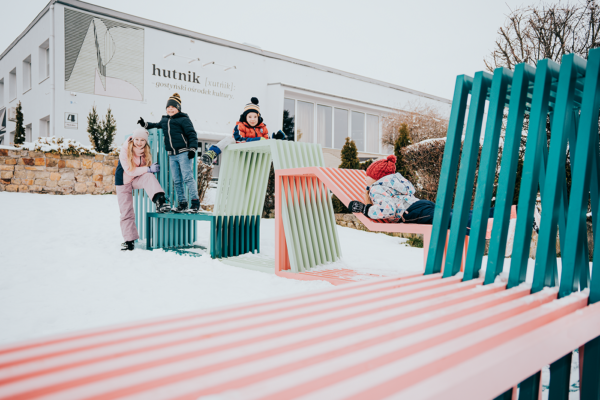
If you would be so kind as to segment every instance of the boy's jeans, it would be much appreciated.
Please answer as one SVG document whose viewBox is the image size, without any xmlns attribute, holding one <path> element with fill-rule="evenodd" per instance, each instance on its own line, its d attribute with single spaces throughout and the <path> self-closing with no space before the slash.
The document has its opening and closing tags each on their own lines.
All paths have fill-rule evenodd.
<svg viewBox="0 0 600 400">
<path fill-rule="evenodd" d="M 197 184 L 194 179 L 193 166 L 193 159 L 188 159 L 188 153 L 184 152 L 174 156 L 169 156 L 170 167 L 179 203 L 187 202 L 187 197 L 185 193 L 183 183 L 185 183 L 190 193 L 191 200 L 199 200 Z"/>
</svg>

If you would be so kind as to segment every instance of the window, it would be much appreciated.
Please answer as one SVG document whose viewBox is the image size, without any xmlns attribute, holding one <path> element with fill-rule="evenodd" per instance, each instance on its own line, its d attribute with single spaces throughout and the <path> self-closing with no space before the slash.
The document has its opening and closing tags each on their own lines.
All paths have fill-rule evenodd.
<svg viewBox="0 0 600 400">
<path fill-rule="evenodd" d="M 25 127 L 25 141 L 28 142 L 32 142 L 32 124 L 27 124 Z"/>
<path fill-rule="evenodd" d="M 351 132 L 351 139 L 355 142 L 358 151 L 365 151 L 365 114 L 353 111 L 352 111 Z"/>
<path fill-rule="evenodd" d="M 6 108 L 0 109 L 0 145 L 7 144 L 5 143 L 6 123 L 6 109 L 4 109 Z"/>
<path fill-rule="evenodd" d="M 366 151 L 372 153 L 380 153 L 379 144 L 380 140 L 379 139 L 379 117 L 375 115 L 367 115 L 366 126 L 367 136 Z"/>
<path fill-rule="evenodd" d="M 14 68 L 9 74 L 9 101 L 12 101 L 16 99 L 17 95 L 17 75 L 16 68 Z"/>
<path fill-rule="evenodd" d="M 297 112 L 298 112 L 296 132 L 297 137 L 296 140 L 301 142 L 310 143 L 314 143 L 314 103 L 312 103 L 301 101 L 297 101 Z"/>
<path fill-rule="evenodd" d="M 32 85 L 31 84 L 31 55 L 30 55 L 24 60 L 23 61 L 23 91 L 24 93 L 31 89 Z"/>
<path fill-rule="evenodd" d="M 285 97 L 284 102 L 283 120 L 282 129 L 286 135 L 289 140 L 294 140 L 295 128 L 295 100 L 286 98 Z"/>
<path fill-rule="evenodd" d="M 333 128 L 332 107 L 321 105 L 317 105 L 317 142 L 323 147 L 328 148 L 332 148 L 333 132 Z"/>
<path fill-rule="evenodd" d="M 49 40 L 46 40 L 39 48 L 39 78 L 40 82 L 44 80 L 49 77 L 50 73 L 50 57 L 49 44 Z"/>
<path fill-rule="evenodd" d="M 42 137 L 46 137 L 50 136 L 50 116 L 43 117 L 45 118 L 40 119 L 39 126 L 39 136 Z"/>
<path fill-rule="evenodd" d="M 4 107 L 5 104 L 4 99 L 4 79 L 0 79 L 0 108 Z"/>
<path fill-rule="evenodd" d="M 334 111 L 334 149 L 341 149 L 345 142 L 345 138 L 348 137 L 348 110 L 341 109 L 335 108 Z"/>
</svg>

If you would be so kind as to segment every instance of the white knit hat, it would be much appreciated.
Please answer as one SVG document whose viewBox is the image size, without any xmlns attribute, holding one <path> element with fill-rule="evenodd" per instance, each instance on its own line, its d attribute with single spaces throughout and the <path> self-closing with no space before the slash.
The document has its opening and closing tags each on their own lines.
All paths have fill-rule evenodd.
<svg viewBox="0 0 600 400">
<path fill-rule="evenodd" d="M 132 134 L 132 139 L 139 138 L 145 139 L 147 143 L 149 134 L 147 130 L 143 128 L 140 127 L 135 129 Z"/>
</svg>

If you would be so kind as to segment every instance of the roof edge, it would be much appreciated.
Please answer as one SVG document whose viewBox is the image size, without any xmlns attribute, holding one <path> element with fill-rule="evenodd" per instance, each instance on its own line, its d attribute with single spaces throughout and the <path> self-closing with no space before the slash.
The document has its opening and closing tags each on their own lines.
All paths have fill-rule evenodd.
<svg viewBox="0 0 600 400">
<path fill-rule="evenodd" d="M 0 55 L 0 60 L 11 50 L 15 47 L 18 42 L 29 32 L 32 28 L 49 10 L 51 5 L 53 5 L 58 0 L 51 0 L 25 29 Z"/>
<path fill-rule="evenodd" d="M 221 46 L 235 49 L 252 53 L 266 57 L 280 60 L 334 74 L 364 82 L 369 83 L 426 98 L 444 103 L 451 104 L 451 100 L 386 82 L 341 70 L 283 55 L 211 36 L 151 20 L 146 19 L 78 0 L 51 0 L 48 4 L 27 27 L 7 48 L 0 56 L 0 60 L 20 41 L 49 9 L 51 5 L 56 3 L 117 19 L 129 22 L 138 25 L 167 32 L 178 35 Z"/>
</svg>

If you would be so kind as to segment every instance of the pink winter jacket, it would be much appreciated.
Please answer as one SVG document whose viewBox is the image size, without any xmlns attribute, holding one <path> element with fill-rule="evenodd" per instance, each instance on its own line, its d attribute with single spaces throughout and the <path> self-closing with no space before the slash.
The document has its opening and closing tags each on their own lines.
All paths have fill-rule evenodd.
<svg viewBox="0 0 600 400">
<path fill-rule="evenodd" d="M 129 162 L 127 158 L 128 144 L 133 139 L 129 138 L 127 139 L 122 146 L 119 158 L 121 164 L 123 169 L 123 183 L 126 184 L 130 183 L 135 177 L 140 176 L 148 172 L 148 168 L 146 165 L 146 160 L 142 152 L 138 157 L 136 149 L 134 146 L 134 155 L 133 161 L 136 167 L 133 171 L 129 170 Z"/>
</svg>

